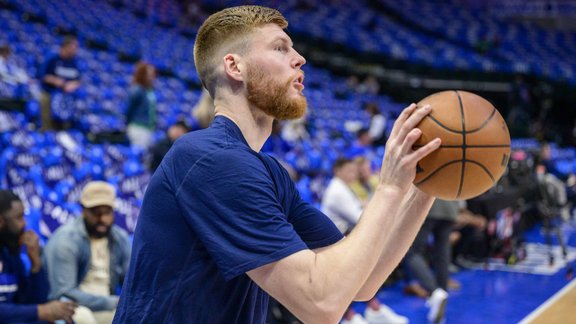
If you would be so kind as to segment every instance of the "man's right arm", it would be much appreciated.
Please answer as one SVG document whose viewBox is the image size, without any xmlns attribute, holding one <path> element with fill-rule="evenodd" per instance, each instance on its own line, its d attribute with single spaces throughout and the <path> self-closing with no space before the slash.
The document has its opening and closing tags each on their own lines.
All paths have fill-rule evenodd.
<svg viewBox="0 0 576 324">
<path fill-rule="evenodd" d="M 435 140 L 414 151 L 412 146 L 422 132 L 414 128 L 422 118 L 430 112 L 429 106 L 415 111 L 416 105 L 410 105 L 398 118 L 389 139 L 383 164 L 380 184 L 375 194 L 367 205 L 359 223 L 348 237 L 333 245 L 317 251 L 304 250 L 277 261 L 249 271 L 248 275 L 261 287 L 278 300 L 304 322 L 333 323 L 338 322 L 351 301 L 354 300 L 372 274 L 381 257 L 385 252 L 400 246 L 408 246 L 413 237 L 409 235 L 399 237 L 400 242 L 389 239 L 393 231 L 404 226 L 406 216 L 402 209 L 414 204 L 412 199 L 406 199 L 411 193 L 417 162 L 440 145 L 439 140 Z M 426 211 L 413 218 L 415 222 L 422 222 L 427 212 Z M 430 208 L 430 203 L 422 204 L 423 208 Z"/>
<path fill-rule="evenodd" d="M 278 300 L 300 319 L 305 322 L 332 323 L 338 322 L 344 312 L 371 274 L 383 250 L 394 247 L 385 246 L 387 239 L 384 226 L 387 222 L 386 217 L 382 217 L 384 213 L 394 218 L 400 205 L 395 202 L 402 201 L 402 194 L 391 191 L 386 194 L 382 200 L 373 200 L 372 213 L 364 213 L 361 221 L 348 237 L 331 246 L 316 251 L 306 250 L 298 252 L 278 261 L 258 268 L 248 272 L 249 276 L 260 286 Z"/>
</svg>

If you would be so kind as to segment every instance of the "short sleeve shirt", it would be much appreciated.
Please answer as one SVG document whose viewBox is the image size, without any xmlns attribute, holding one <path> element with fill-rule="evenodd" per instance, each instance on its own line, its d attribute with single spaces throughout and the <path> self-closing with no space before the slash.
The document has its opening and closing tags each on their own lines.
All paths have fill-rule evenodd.
<svg viewBox="0 0 576 324">
<path fill-rule="evenodd" d="M 246 272 L 281 259 L 304 249 L 313 249 L 330 245 L 342 239 L 341 233 L 325 215 L 302 200 L 288 174 L 275 159 L 263 153 L 251 150 L 238 127 L 229 119 L 218 115 L 210 128 L 185 135 L 175 143 L 153 176 L 146 192 L 136 228 L 130 268 L 115 319 L 117 323 L 146 323 L 157 322 L 180 323 L 265 323 L 269 296 L 247 276 Z"/>
</svg>

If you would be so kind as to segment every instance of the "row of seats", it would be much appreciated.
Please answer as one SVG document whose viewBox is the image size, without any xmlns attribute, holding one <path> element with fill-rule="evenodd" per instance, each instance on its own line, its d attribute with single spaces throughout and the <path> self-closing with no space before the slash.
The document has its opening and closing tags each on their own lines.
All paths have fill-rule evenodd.
<svg viewBox="0 0 576 324">
<path fill-rule="evenodd" d="M 500 15 L 497 10 L 490 10 L 490 6 L 480 8 L 463 6 L 458 1 L 434 2 L 419 0 L 411 0 L 399 2 L 391 0 L 378 0 L 387 8 L 392 10 L 396 14 L 401 16 L 412 24 L 450 41 L 482 53 L 482 55 L 470 56 L 460 53 L 455 59 L 462 58 L 468 60 L 472 63 L 480 63 L 484 66 L 470 66 L 476 68 L 483 67 L 482 71 L 491 71 L 529 73 L 558 80 L 565 80 L 576 85 L 576 68 L 573 58 L 576 51 L 576 38 L 574 33 L 555 30 L 546 30 L 534 24 L 523 22 L 510 22 Z"/>
</svg>

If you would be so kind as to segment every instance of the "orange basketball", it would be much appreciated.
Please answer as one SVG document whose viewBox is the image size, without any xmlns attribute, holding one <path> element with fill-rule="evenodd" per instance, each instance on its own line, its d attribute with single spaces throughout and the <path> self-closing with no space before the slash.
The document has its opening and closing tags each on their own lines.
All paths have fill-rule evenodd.
<svg viewBox="0 0 576 324">
<path fill-rule="evenodd" d="M 414 184 L 421 190 L 431 195 L 447 200 L 463 200 L 475 197 L 487 191 L 498 181 L 505 171 L 508 163 L 510 151 L 510 137 L 508 128 L 503 118 L 493 105 L 485 99 L 475 94 L 469 92 L 452 90 L 435 93 L 421 100 L 416 106 L 421 107 L 430 103 L 432 109 L 431 113 L 421 121 L 417 127 L 422 130 L 421 138 L 416 142 L 415 147 L 421 146 L 438 137 L 442 140 L 441 147 L 420 161 L 417 166 L 417 172 Z"/>
</svg>

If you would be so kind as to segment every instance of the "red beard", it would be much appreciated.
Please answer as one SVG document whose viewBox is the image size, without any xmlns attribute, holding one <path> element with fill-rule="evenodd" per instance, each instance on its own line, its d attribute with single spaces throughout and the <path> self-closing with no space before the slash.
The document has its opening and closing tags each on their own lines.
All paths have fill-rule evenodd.
<svg viewBox="0 0 576 324">
<path fill-rule="evenodd" d="M 298 119 L 305 115 L 307 107 L 307 101 L 303 94 L 294 99 L 288 97 L 288 91 L 293 85 L 294 80 L 290 78 L 287 82 L 276 81 L 269 75 L 265 74 L 261 68 L 253 65 L 248 65 L 248 71 L 247 84 L 248 100 L 267 114 L 278 120 Z"/>
</svg>

